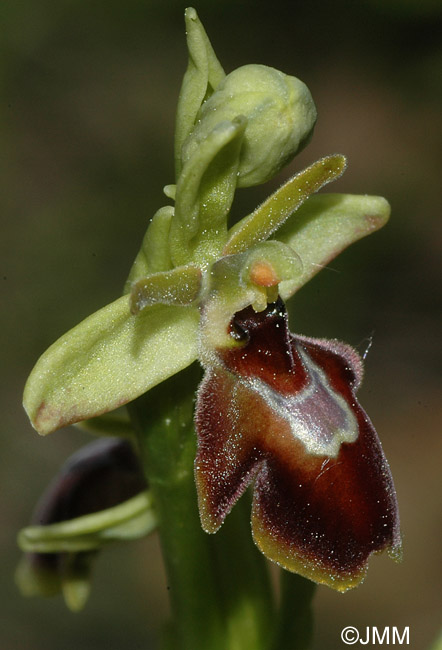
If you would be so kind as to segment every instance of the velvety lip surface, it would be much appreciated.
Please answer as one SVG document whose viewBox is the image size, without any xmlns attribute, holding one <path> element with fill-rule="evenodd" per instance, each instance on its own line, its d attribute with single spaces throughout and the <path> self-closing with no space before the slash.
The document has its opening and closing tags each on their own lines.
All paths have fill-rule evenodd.
<svg viewBox="0 0 442 650">
<path fill-rule="evenodd" d="M 244 343 L 242 347 L 217 350 L 217 362 L 208 368 L 199 390 L 196 416 L 198 447 L 195 468 L 201 518 L 205 531 L 215 532 L 237 500 L 255 478 L 252 525 L 255 542 L 266 556 L 288 569 L 342 591 L 358 584 L 364 578 L 370 554 L 387 549 L 398 554 L 400 546 L 399 520 L 395 492 L 391 474 L 374 427 L 356 399 L 355 392 L 362 378 L 362 365 L 358 355 L 350 346 L 338 342 L 313 339 L 289 334 L 285 306 L 279 301 L 258 314 L 250 307 L 235 315 L 231 327 Z"/>
</svg>

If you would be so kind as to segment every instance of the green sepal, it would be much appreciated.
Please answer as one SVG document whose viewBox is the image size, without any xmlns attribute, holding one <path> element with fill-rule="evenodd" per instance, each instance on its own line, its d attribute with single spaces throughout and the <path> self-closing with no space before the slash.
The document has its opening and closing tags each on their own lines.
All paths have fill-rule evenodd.
<svg viewBox="0 0 442 650">
<path fill-rule="evenodd" d="M 220 122 L 201 143 L 186 163 L 183 168 L 177 184 L 175 213 L 171 223 L 170 234 L 170 248 L 172 261 L 175 266 L 184 265 L 191 262 L 202 265 L 209 263 L 219 256 L 227 238 L 227 217 L 231 207 L 237 183 L 237 174 L 241 144 L 246 124 L 245 118 L 239 117 L 232 121 Z"/>
<path fill-rule="evenodd" d="M 349 245 L 379 229 L 387 222 L 390 215 L 390 204 L 382 197 L 362 195 L 334 194 L 320 194 L 311 197 L 300 207 L 292 219 L 286 222 L 277 234 L 277 238 L 295 250 L 301 259 L 303 268 L 302 274 L 280 283 L 280 296 L 286 300 L 305 284 L 318 272 Z"/>
<path fill-rule="evenodd" d="M 185 20 L 189 57 L 188 66 L 183 81 L 178 102 L 175 133 L 175 156 L 176 176 L 177 180 L 181 172 L 181 151 L 183 143 L 193 128 L 197 115 L 203 101 L 209 97 L 226 75 L 216 56 L 203 26 L 200 21 L 194 8 L 190 7 L 185 10 Z"/>
<path fill-rule="evenodd" d="M 165 206 L 157 211 L 153 217 L 149 225 L 145 235 L 140 249 L 130 271 L 128 278 L 125 285 L 124 293 L 129 293 L 133 283 L 141 278 L 153 273 L 167 271 L 172 267 L 169 251 L 169 238 L 170 226 L 174 211 L 173 206 Z"/>
<path fill-rule="evenodd" d="M 18 545 L 22 551 L 30 553 L 74 553 L 95 550 L 110 542 L 119 541 L 127 541 L 143 537 L 151 533 L 158 525 L 157 519 L 153 506 L 151 491 L 147 490 L 111 508 L 65 521 L 43 526 L 30 526 L 21 530 L 18 536 Z"/>
<path fill-rule="evenodd" d="M 131 309 L 132 313 L 136 314 L 148 306 L 158 303 L 169 305 L 177 305 L 184 306 L 193 304 L 197 299 L 201 291 L 202 279 L 202 274 L 201 269 L 196 266 L 189 265 L 177 267 L 171 270 L 153 274 L 139 280 L 133 286 L 131 292 Z"/>
<path fill-rule="evenodd" d="M 308 197 L 326 184 L 336 179 L 344 172 L 346 165 L 346 160 L 343 155 L 337 154 L 322 158 L 294 176 L 275 192 L 251 214 L 244 218 L 231 228 L 228 234 L 228 240 L 223 251 L 224 255 L 240 253 L 254 245 L 269 238 L 299 207 Z"/>
<path fill-rule="evenodd" d="M 23 405 L 34 427 L 40 434 L 44 435 L 64 426 L 108 412 L 131 401 L 151 388 L 191 364 L 197 358 L 197 332 L 199 320 L 199 313 L 197 307 L 181 307 L 159 304 L 148 307 L 135 316 L 130 313 L 129 296 L 123 296 L 90 316 L 55 342 L 39 359 L 25 386 Z"/>
</svg>

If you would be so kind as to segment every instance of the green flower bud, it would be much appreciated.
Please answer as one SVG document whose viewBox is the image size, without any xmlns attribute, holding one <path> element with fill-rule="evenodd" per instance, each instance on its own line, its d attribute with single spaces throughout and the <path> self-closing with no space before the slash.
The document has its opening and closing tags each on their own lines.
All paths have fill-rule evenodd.
<svg viewBox="0 0 442 650">
<path fill-rule="evenodd" d="M 248 120 L 241 152 L 238 182 L 238 187 L 246 187 L 263 183 L 272 177 L 300 151 L 310 139 L 317 116 L 315 105 L 308 89 L 302 81 L 267 66 L 250 64 L 236 69 L 223 80 L 212 95 L 201 107 L 194 129 L 184 143 L 182 153 L 184 163 L 221 121 L 230 121 L 241 114 Z"/>
</svg>

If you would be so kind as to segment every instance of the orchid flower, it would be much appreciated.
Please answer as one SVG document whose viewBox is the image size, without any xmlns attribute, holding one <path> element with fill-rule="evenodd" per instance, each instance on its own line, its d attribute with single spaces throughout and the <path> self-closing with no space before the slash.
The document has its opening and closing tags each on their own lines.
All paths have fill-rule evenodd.
<svg viewBox="0 0 442 650">
<path fill-rule="evenodd" d="M 179 99 L 175 143 L 176 184 L 163 188 L 171 203 L 154 214 L 128 278 L 123 296 L 96 312 L 59 339 L 38 361 L 25 387 L 24 405 L 34 427 L 43 435 L 69 424 L 83 422 L 98 430 L 107 414 L 157 387 L 198 360 L 205 372 L 197 397 L 195 424 L 198 442 L 194 468 L 202 528 L 214 534 L 248 486 L 253 483 L 252 528 L 255 543 L 265 556 L 285 569 L 342 591 L 357 585 L 363 579 L 370 554 L 386 549 L 396 557 L 400 548 L 398 512 L 392 478 L 376 432 L 355 396 L 362 379 L 362 362 L 356 351 L 342 342 L 313 339 L 289 333 L 285 302 L 346 247 L 383 226 L 390 215 L 389 204 L 379 196 L 315 193 L 344 172 L 347 160 L 340 154 L 328 155 L 294 175 L 251 213 L 231 226 L 229 216 L 236 189 L 267 182 L 310 141 L 317 115 L 312 96 L 303 81 L 262 65 L 246 65 L 226 75 L 193 8 L 185 11 L 189 62 Z M 151 483 L 160 509 L 162 480 Z M 171 421 L 165 413 L 162 421 L 166 431 Z"/>
<path fill-rule="evenodd" d="M 140 461 L 129 441 L 113 437 L 100 439 L 82 448 L 68 459 L 41 498 L 33 516 L 33 524 L 21 531 L 19 541 L 23 550 L 28 551 L 17 569 L 16 580 L 24 595 L 37 595 L 50 596 L 62 592 L 67 605 L 73 612 L 82 609 L 89 595 L 91 563 L 99 548 L 112 542 L 143 537 L 155 529 L 157 522 L 150 506 L 150 497 Z"/>
<path fill-rule="evenodd" d="M 221 525 L 228 512 L 250 483 L 254 481 L 252 525 L 255 542 L 265 555 L 286 569 L 342 591 L 359 584 L 365 574 L 368 556 L 387 547 L 394 556 L 400 549 L 397 506 L 391 474 L 372 424 L 356 399 L 355 393 L 362 379 L 362 362 L 356 351 L 346 344 L 289 334 L 285 305 L 279 300 L 257 314 L 250 306 L 234 315 L 230 332 L 241 345 L 215 349 L 215 359 L 207 364 L 205 377 L 199 389 L 196 416 L 199 443 L 195 466 L 202 525 L 207 532 L 215 532 Z"/>
</svg>

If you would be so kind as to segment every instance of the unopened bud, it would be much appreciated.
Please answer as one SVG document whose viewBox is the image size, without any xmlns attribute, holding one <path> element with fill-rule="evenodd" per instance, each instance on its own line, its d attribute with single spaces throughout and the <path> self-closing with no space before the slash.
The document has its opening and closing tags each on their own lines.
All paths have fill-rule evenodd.
<svg viewBox="0 0 442 650">
<path fill-rule="evenodd" d="M 310 92 L 305 84 L 298 79 L 266 66 L 252 64 L 238 68 L 226 77 L 207 101 L 202 105 L 195 127 L 185 142 L 183 148 L 183 162 L 190 158 L 194 151 L 215 127 L 221 121 L 231 121 L 240 114 L 247 118 L 247 124 L 240 156 L 240 163 L 238 177 L 238 187 L 246 187 L 263 183 L 272 177 L 300 151 L 309 141 L 317 116 L 316 109 Z"/>
</svg>

